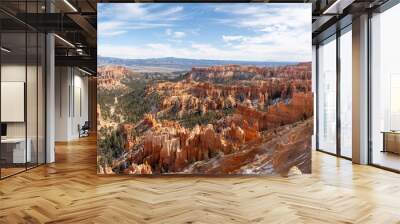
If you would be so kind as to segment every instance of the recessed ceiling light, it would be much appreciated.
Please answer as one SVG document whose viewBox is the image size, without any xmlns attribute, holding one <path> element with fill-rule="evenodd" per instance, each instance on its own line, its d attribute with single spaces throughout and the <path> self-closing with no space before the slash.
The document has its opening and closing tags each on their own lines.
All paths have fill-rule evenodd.
<svg viewBox="0 0 400 224">
<path fill-rule="evenodd" d="M 87 71 L 84 70 L 78 67 L 78 71 L 79 70 L 84 73 L 91 76 L 92 74 Z"/>
<path fill-rule="evenodd" d="M 75 45 L 74 45 L 70 42 L 60 36 L 56 34 L 53 35 L 65 43 L 73 48 L 75 48 Z"/>
<path fill-rule="evenodd" d="M 78 11 L 68 0 L 64 0 L 64 1 L 73 11 L 78 12 Z"/>
<path fill-rule="evenodd" d="M 322 14 L 326 15 L 329 14 L 342 14 L 344 9 L 346 8 L 354 2 L 356 0 L 337 0 L 332 3 Z"/>
<path fill-rule="evenodd" d="M 3 51 L 7 53 L 10 53 L 12 51 L 4 47 L 1 47 L 1 49 L 0 47 L 1 51 Z"/>
</svg>

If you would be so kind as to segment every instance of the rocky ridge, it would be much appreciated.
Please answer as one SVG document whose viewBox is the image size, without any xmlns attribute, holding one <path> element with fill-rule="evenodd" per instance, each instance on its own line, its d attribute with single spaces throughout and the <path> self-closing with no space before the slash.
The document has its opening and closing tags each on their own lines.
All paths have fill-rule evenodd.
<svg viewBox="0 0 400 224">
<path fill-rule="evenodd" d="M 179 173 L 220 174 L 234 173 L 238 174 L 249 173 L 275 173 L 286 174 L 294 167 L 304 173 L 310 173 L 310 154 L 309 150 L 311 142 L 313 107 L 313 95 L 311 91 L 311 63 L 302 63 L 295 65 L 267 68 L 231 65 L 202 68 L 194 68 L 186 74 L 183 80 L 177 82 L 171 81 L 156 82 L 146 88 L 147 94 L 156 93 L 163 97 L 157 111 L 145 115 L 141 121 L 135 124 L 125 123 L 119 125 L 117 131 L 124 140 L 125 157 L 113 163 L 113 170 L 117 168 L 129 174 Z M 192 128 L 184 127 L 178 120 L 184 117 L 198 114 L 202 116 L 211 111 L 220 111 L 227 109 L 234 111 L 222 118 L 205 125 L 197 125 Z M 123 68 L 118 68 L 116 74 L 109 74 L 106 68 L 103 74 L 104 80 L 116 78 L 119 83 L 129 73 Z"/>
</svg>

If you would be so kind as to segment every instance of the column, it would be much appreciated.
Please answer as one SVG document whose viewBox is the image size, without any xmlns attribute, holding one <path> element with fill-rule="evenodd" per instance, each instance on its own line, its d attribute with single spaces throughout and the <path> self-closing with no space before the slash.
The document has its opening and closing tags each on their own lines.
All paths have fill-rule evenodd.
<svg viewBox="0 0 400 224">
<path fill-rule="evenodd" d="M 352 105 L 352 159 L 354 163 L 361 164 L 368 164 L 368 17 L 367 13 L 353 19 L 352 30 L 352 65 L 353 63 L 352 70 L 353 75 L 352 82 L 352 94 L 353 96 Z"/>
</svg>

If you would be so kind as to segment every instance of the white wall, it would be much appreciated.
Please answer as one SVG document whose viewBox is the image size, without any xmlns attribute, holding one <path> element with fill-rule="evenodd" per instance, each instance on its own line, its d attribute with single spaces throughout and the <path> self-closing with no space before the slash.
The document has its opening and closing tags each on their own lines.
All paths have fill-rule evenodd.
<svg viewBox="0 0 400 224">
<path fill-rule="evenodd" d="M 78 125 L 83 125 L 85 121 L 88 121 L 88 78 L 83 76 L 81 72 L 75 68 L 69 67 L 56 67 L 56 80 L 55 87 L 56 85 L 55 98 L 55 125 L 56 129 L 55 136 L 55 141 L 68 141 L 79 138 Z M 81 113 L 79 107 L 81 105 Z"/>
<path fill-rule="evenodd" d="M 77 129 L 78 124 L 82 126 L 86 120 L 87 122 L 88 120 L 88 78 L 80 75 L 74 75 L 74 96 L 72 96 L 74 100 L 74 108 L 72 108 L 73 114 L 74 115 L 72 120 L 71 121 L 71 125 L 72 129 L 71 131 L 71 135 L 75 138 L 79 137 L 78 127 Z"/>
<path fill-rule="evenodd" d="M 55 141 L 67 141 L 68 139 L 69 127 L 68 122 L 69 112 L 68 110 L 69 106 L 68 102 L 70 97 L 68 96 L 70 80 L 69 73 L 69 68 L 65 67 L 56 67 L 55 70 Z"/>
<path fill-rule="evenodd" d="M 26 113 L 27 116 L 25 121 L 19 122 L 5 122 L 7 125 L 7 138 L 23 138 L 27 136 L 31 143 L 30 147 L 32 151 L 32 161 L 35 162 L 38 157 L 40 163 L 44 163 L 45 144 L 44 137 L 45 132 L 44 129 L 45 124 L 44 115 L 44 92 L 43 74 L 40 66 L 38 67 L 29 65 L 13 63 L 14 64 L 2 64 L 1 69 L 1 82 L 24 82 L 26 85 L 26 106 L 22 106 L 20 113 Z M 12 113 L 12 108 L 4 107 L 0 109 L 4 112 Z M 20 94 L 24 94 L 24 90 L 20 90 Z M 2 98 L 8 96 L 2 94 Z"/>
<path fill-rule="evenodd" d="M 12 64 L 5 64 L 1 66 L 1 81 L 12 81 L 25 82 L 26 68 L 24 63 L 24 65 Z M 23 122 L 15 122 L 11 123 L 7 123 L 7 137 L 25 137 L 25 123 Z M 8 108 L 1 108 L 2 110 L 6 110 Z"/>
</svg>

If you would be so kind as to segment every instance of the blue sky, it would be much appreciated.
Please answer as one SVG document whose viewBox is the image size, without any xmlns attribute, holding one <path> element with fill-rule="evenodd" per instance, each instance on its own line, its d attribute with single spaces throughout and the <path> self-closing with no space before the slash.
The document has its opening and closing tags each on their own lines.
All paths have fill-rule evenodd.
<svg viewBox="0 0 400 224">
<path fill-rule="evenodd" d="M 227 3 L 217 4 L 213 3 L 189 4 L 182 3 L 178 4 L 166 3 L 98 3 L 98 54 L 102 56 L 125 58 L 147 58 L 174 57 L 200 59 L 240 60 L 261 61 L 311 61 L 311 4 L 301 4 L 293 3 L 287 4 L 247 3 L 241 4 Z"/>
</svg>

